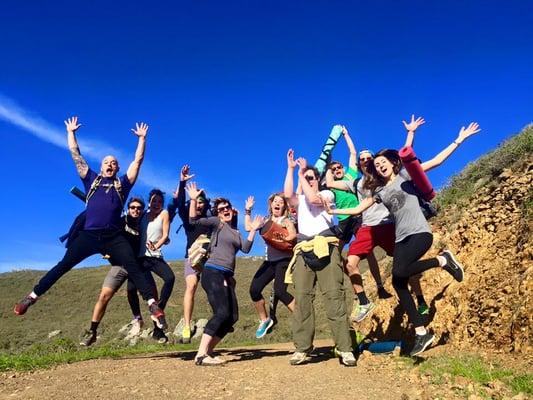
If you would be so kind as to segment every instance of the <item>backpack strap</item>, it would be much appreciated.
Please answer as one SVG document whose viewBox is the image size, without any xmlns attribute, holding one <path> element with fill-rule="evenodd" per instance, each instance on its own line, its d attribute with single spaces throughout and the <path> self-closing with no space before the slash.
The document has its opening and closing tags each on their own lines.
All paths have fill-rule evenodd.
<svg viewBox="0 0 533 400">
<path fill-rule="evenodd" d="M 86 197 L 86 203 L 87 205 L 90 199 L 94 194 L 100 185 L 103 178 L 102 175 L 99 174 L 92 183 Z M 122 185 L 119 178 L 115 177 L 114 181 L 113 182 L 113 186 L 118 195 L 119 198 L 121 202 L 122 208 L 124 205 L 124 200 L 123 196 Z"/>
</svg>

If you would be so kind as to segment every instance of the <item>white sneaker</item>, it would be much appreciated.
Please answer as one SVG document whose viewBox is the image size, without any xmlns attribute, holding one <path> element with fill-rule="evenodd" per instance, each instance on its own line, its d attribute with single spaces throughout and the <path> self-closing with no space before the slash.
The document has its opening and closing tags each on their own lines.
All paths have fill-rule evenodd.
<svg viewBox="0 0 533 400">
<path fill-rule="evenodd" d="M 134 319 L 131 321 L 131 325 L 132 325 L 128 333 L 128 336 L 138 336 L 141 334 L 144 323 L 142 319 Z"/>
</svg>

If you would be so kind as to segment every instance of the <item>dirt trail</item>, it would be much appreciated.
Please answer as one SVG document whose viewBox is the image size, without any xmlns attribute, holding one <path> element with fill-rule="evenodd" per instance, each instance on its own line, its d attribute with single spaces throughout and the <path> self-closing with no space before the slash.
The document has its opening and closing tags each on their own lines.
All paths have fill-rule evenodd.
<svg viewBox="0 0 533 400">
<path fill-rule="evenodd" d="M 280 344 L 229 349 L 221 351 L 221 355 L 229 361 L 223 367 L 197 367 L 193 363 L 194 352 L 171 352 L 152 355 L 127 357 L 119 360 L 92 360 L 29 373 L 7 373 L 0 375 L 0 399 L 111 399 L 116 400 L 160 397 L 171 399 L 189 398 L 194 399 L 278 399 L 349 399 L 357 398 L 372 399 L 427 399 L 442 395 L 442 387 L 433 387 L 411 369 L 405 367 L 392 356 L 365 356 L 360 359 L 357 367 L 349 368 L 340 365 L 338 359 L 330 358 L 331 342 L 317 340 L 315 354 L 308 364 L 290 367 L 288 361 L 293 348 L 291 344 Z M 446 395 L 447 399 L 457 398 L 451 390 Z"/>
</svg>

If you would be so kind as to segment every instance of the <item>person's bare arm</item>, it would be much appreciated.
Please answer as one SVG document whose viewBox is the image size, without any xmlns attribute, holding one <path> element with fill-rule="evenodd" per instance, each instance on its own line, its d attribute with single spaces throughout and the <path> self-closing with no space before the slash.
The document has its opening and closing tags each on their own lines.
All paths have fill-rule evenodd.
<svg viewBox="0 0 533 400">
<path fill-rule="evenodd" d="M 350 155 L 349 158 L 349 168 L 354 169 L 352 170 L 357 171 L 358 168 L 357 163 L 357 152 L 354 144 L 349 134 L 347 129 L 343 125 L 342 132 L 348 147 Z"/>
<path fill-rule="evenodd" d="M 285 179 L 284 184 L 284 196 L 288 201 L 291 206 L 296 207 L 298 204 L 298 198 L 294 191 L 294 170 L 296 166 L 296 162 L 294 159 L 294 151 L 290 148 L 287 153 L 287 170 Z"/>
<path fill-rule="evenodd" d="M 425 123 L 425 120 L 421 117 L 415 118 L 414 114 L 413 116 L 412 114 L 411 120 L 408 124 L 406 121 L 402 121 L 402 122 L 404 126 L 407 131 L 407 135 L 404 147 L 412 147 L 414 140 L 414 136 L 416 129 Z"/>
<path fill-rule="evenodd" d="M 196 204 L 198 198 L 202 192 L 203 191 L 198 189 L 196 183 L 192 182 L 187 185 L 186 189 L 187 193 L 188 194 L 190 199 L 189 212 L 189 218 L 190 220 L 194 220 L 197 216 Z"/>
<path fill-rule="evenodd" d="M 137 179 L 144 157 L 146 141 L 146 137 L 148 129 L 149 128 L 147 124 L 141 122 L 136 124 L 136 129 L 130 129 L 138 138 L 138 143 L 133 162 L 129 166 L 126 174 L 128 179 L 131 184 L 134 184 Z"/>
<path fill-rule="evenodd" d="M 78 124 L 78 120 L 77 115 L 64 121 L 66 127 L 67 133 L 67 137 L 68 145 L 71 155 L 76 167 L 79 176 L 83 179 L 85 178 L 89 170 L 88 164 L 83 157 L 80 152 L 76 137 L 76 132 L 81 126 L 81 124 Z"/>
<path fill-rule="evenodd" d="M 469 137 L 481 131 L 478 124 L 473 122 L 466 128 L 463 126 L 460 131 L 457 138 L 448 146 L 432 159 L 428 161 L 421 164 L 423 171 L 428 171 L 440 165 L 458 148 L 461 143 Z"/>
<path fill-rule="evenodd" d="M 326 172 L 326 186 L 330 189 L 336 189 L 344 191 L 349 191 L 349 189 L 346 184 L 347 181 L 339 180 L 335 180 L 333 174 L 329 168 Z"/>
<path fill-rule="evenodd" d="M 245 231 L 250 232 L 251 230 L 252 221 L 251 216 L 251 212 L 255 203 L 254 197 L 253 196 L 249 196 L 246 201 L 245 204 Z"/>
<path fill-rule="evenodd" d="M 373 205 L 375 201 L 372 197 L 368 197 L 361 201 L 358 206 L 353 208 L 337 209 L 332 209 L 329 207 L 327 207 L 327 212 L 330 214 L 356 215 L 358 215 L 365 211 L 371 206 Z"/>
<path fill-rule="evenodd" d="M 319 196 L 318 191 L 314 191 L 309 184 L 309 183 L 305 178 L 304 174 L 304 170 L 307 166 L 307 161 L 303 158 L 299 158 L 296 162 L 299 168 L 298 172 L 299 182 L 302 188 L 304 194 L 308 202 L 312 204 L 318 205 L 323 204 L 323 199 Z"/>
<path fill-rule="evenodd" d="M 283 226 L 287 229 L 288 233 L 288 234 L 284 239 L 284 241 L 290 242 L 294 240 L 296 238 L 297 234 L 296 228 L 293 222 L 291 221 L 287 218 L 285 218 L 283 222 Z"/>
</svg>

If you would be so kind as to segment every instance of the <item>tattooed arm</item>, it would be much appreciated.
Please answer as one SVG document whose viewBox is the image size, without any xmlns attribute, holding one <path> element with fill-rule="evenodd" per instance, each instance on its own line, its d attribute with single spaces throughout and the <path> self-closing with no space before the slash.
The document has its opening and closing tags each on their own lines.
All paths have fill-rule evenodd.
<svg viewBox="0 0 533 400">
<path fill-rule="evenodd" d="M 135 154 L 135 159 L 130 165 L 127 171 L 127 177 L 131 184 L 134 184 L 138 176 L 144 157 L 146 141 L 146 137 L 148 129 L 148 125 L 142 122 L 136 124 L 136 128 L 131 130 L 138 138 L 138 143 L 137 148 Z"/>
<path fill-rule="evenodd" d="M 89 170 L 88 164 L 82 156 L 80 152 L 75 133 L 82 124 L 79 124 L 76 116 L 72 117 L 63 122 L 65 123 L 68 135 L 68 146 L 77 169 L 79 176 L 83 179 L 85 178 Z"/>
</svg>

